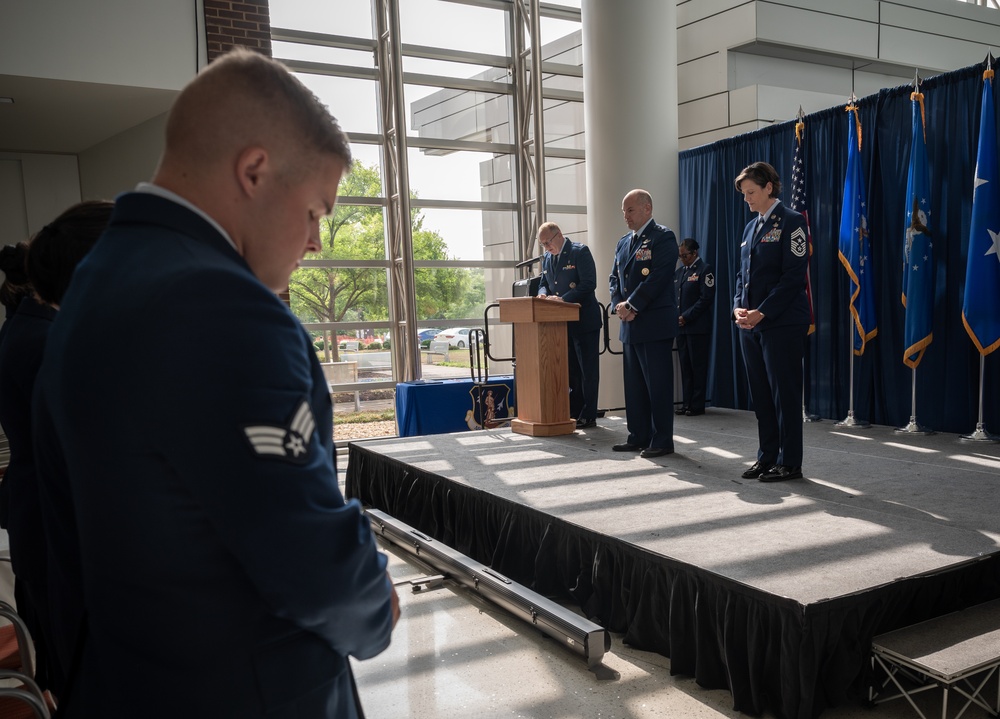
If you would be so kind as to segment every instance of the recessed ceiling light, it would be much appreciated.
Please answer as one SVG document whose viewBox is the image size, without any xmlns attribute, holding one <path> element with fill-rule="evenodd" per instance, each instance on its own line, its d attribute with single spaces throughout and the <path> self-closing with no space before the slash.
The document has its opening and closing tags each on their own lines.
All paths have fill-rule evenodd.
<svg viewBox="0 0 1000 719">
<path fill-rule="evenodd" d="M 0 104 L 13 104 L 14 102 L 13 98 L 9 97 L 0 97 Z"/>
</svg>

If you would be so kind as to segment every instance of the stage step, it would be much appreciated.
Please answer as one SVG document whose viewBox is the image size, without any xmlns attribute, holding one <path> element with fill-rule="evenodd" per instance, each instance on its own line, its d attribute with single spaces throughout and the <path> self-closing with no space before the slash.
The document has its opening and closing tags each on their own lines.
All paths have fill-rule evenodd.
<svg viewBox="0 0 1000 719">
<path fill-rule="evenodd" d="M 922 718 L 927 719 L 912 698 L 917 694 L 939 686 L 942 690 L 941 719 L 947 719 L 949 692 L 953 691 L 965 700 L 955 717 L 961 716 L 973 703 L 996 717 L 1000 711 L 1000 600 L 995 600 L 877 636 L 872 641 L 872 667 L 880 666 L 887 675 L 881 686 L 872 688 L 871 697 L 876 704 L 904 697 Z M 891 684 L 895 686 L 896 693 L 883 696 L 881 692 Z M 997 691 L 991 704 L 984 694 L 995 687 Z"/>
</svg>

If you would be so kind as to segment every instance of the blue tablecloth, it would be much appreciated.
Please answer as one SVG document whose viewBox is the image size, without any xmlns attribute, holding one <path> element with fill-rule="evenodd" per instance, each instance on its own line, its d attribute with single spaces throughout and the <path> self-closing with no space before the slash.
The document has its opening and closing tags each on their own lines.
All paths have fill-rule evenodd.
<svg viewBox="0 0 1000 719">
<path fill-rule="evenodd" d="M 501 420 L 508 416 L 509 405 L 514 402 L 513 391 L 513 378 L 509 376 L 491 377 L 487 382 L 476 384 L 470 379 L 407 382 L 397 384 L 395 401 L 397 422 L 400 436 L 412 436 L 445 433 L 482 428 L 485 419 L 488 424 L 491 419 Z"/>
</svg>

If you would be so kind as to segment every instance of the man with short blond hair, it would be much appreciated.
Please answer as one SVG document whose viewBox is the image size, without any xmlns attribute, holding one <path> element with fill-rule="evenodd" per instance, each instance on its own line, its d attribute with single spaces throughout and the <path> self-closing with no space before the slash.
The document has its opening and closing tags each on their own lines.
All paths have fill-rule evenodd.
<svg viewBox="0 0 1000 719">
<path fill-rule="evenodd" d="M 319 219 L 333 210 L 340 180 L 352 162 L 347 138 L 324 106 L 279 63 L 239 50 L 213 62 L 181 92 L 168 118 L 166 149 L 152 182 L 118 198 L 109 229 L 75 275 L 62 312 L 53 326 L 36 394 L 37 452 L 46 486 L 65 502 L 50 524 L 61 531 L 58 568 L 64 575 L 63 609 L 80 627 L 65 639 L 77 663 L 67 696 L 59 698 L 64 717 L 356 717 L 361 712 L 348 659 L 373 657 L 386 647 L 398 614 L 398 600 L 359 504 L 345 501 L 338 487 L 332 443 L 332 410 L 328 387 L 307 333 L 278 296 L 305 254 L 320 250 Z"/>
</svg>

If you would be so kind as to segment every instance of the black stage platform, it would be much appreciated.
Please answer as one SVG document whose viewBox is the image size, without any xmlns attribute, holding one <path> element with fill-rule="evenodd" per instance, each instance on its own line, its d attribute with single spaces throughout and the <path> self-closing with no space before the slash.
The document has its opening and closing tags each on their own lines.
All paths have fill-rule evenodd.
<svg viewBox="0 0 1000 719">
<path fill-rule="evenodd" d="M 830 420 L 805 425 L 805 479 L 768 485 L 738 476 L 755 459 L 756 425 L 752 413 L 711 408 L 703 417 L 679 417 L 675 425 L 676 454 L 652 460 L 610 450 L 627 435 L 623 418 L 602 418 L 597 428 L 557 438 L 535 438 L 497 430 L 351 443 L 346 492 L 538 591 L 574 600 L 586 614 L 633 645 L 669 656 L 672 673 L 692 676 L 705 688 L 730 688 L 737 710 L 755 714 L 767 709 L 782 718 L 813 719 L 827 707 L 866 697 L 872 636 L 1000 596 L 1000 445 L 964 443 L 956 435 L 900 436 L 887 427 L 843 431 Z"/>
</svg>

